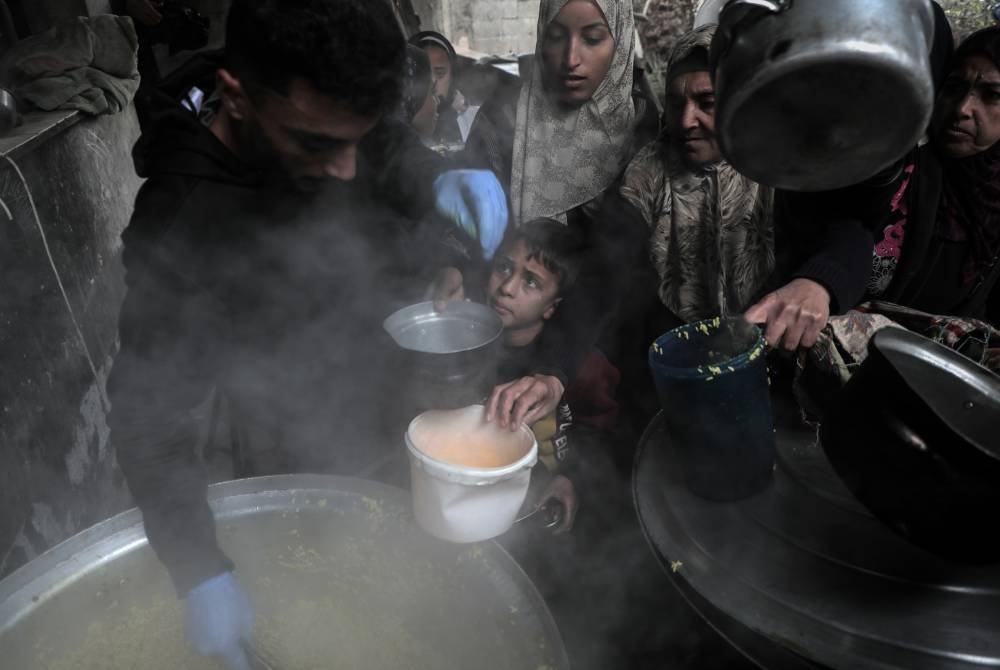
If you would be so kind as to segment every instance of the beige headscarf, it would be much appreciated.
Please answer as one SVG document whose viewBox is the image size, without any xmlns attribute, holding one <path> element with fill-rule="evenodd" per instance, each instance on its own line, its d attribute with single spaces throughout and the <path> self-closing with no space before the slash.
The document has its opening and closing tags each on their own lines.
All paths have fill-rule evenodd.
<svg viewBox="0 0 1000 670">
<path fill-rule="evenodd" d="M 621 172 L 627 160 L 635 121 L 635 110 L 632 98 L 634 51 L 634 24 L 631 0 L 592 0 L 603 12 L 615 42 L 615 52 L 606 77 L 590 101 L 576 109 L 564 110 L 545 93 L 542 72 L 541 47 L 546 28 L 570 0 L 541 0 L 534 62 L 531 78 L 522 85 L 517 108 L 511 175 L 511 195 L 515 225 L 541 216 L 564 220 L 566 212 L 595 198 L 603 192 Z"/>
<path fill-rule="evenodd" d="M 689 168 L 681 158 L 666 129 L 659 139 L 639 152 L 626 171 L 620 192 L 642 215 L 651 229 L 650 248 L 651 259 L 660 276 L 659 294 L 664 304 L 675 314 L 688 322 L 723 315 L 739 314 L 747 308 L 774 268 L 773 220 L 773 191 L 752 181 L 734 170 L 724 159 L 701 170 Z M 667 82 L 682 69 L 687 58 L 697 49 L 709 49 L 715 29 L 715 24 L 701 27 L 680 37 L 671 53 L 667 68 Z"/>
</svg>

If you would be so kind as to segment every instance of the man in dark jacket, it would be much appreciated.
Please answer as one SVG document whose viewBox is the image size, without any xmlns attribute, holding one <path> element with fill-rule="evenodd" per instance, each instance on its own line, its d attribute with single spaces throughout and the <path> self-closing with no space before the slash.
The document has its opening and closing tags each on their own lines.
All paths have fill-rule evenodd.
<svg viewBox="0 0 1000 670">
<path fill-rule="evenodd" d="M 387 3 L 365 0 L 235 0 L 228 19 L 226 63 L 217 73 L 219 108 L 208 126 L 179 106 L 163 110 L 135 147 L 136 170 L 146 179 L 124 238 L 127 293 L 120 317 L 121 348 L 108 385 L 113 407 L 109 420 L 121 467 L 144 518 L 147 537 L 186 602 L 186 635 L 201 653 L 220 655 L 233 668 L 247 667 L 239 642 L 252 632 L 253 610 L 216 540 L 214 519 L 206 500 L 207 476 L 194 455 L 197 427 L 191 412 L 214 391 L 225 398 L 238 429 L 259 437 L 271 457 L 267 471 L 300 470 L 356 474 L 377 459 L 398 404 L 385 390 L 393 358 L 379 326 L 397 298 L 388 288 L 407 263 L 420 268 L 434 261 L 436 235 L 402 222 L 419 220 L 432 210 L 494 226 L 507 223 L 502 189 L 492 176 L 468 171 L 452 172 L 406 128 L 387 119 L 397 102 L 405 43 Z"/>
</svg>

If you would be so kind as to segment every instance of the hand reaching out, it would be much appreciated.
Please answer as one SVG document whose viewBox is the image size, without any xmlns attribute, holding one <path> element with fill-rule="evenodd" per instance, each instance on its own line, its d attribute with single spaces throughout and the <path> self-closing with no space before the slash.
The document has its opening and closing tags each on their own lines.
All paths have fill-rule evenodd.
<svg viewBox="0 0 1000 670">
<path fill-rule="evenodd" d="M 486 420 L 490 422 L 496 420 L 503 427 L 515 431 L 523 424 L 531 424 L 541 418 L 554 413 L 563 395 L 564 389 L 562 382 L 555 376 L 537 374 L 532 376 L 527 376 L 505 384 L 500 384 L 494 388 L 486 405 Z"/>
<path fill-rule="evenodd" d="M 817 282 L 803 278 L 797 278 L 781 288 L 767 295 L 759 302 L 746 311 L 745 318 L 752 323 L 765 324 L 765 337 L 769 345 L 795 352 L 799 347 L 808 348 L 815 344 L 820 333 L 827 323 L 830 315 L 830 296 L 828 291 Z"/>
</svg>

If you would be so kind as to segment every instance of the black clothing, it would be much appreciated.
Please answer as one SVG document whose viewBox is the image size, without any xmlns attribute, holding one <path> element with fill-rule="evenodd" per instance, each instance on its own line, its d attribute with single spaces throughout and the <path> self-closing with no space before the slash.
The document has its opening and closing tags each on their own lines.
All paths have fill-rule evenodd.
<svg viewBox="0 0 1000 670">
<path fill-rule="evenodd" d="M 188 112 L 174 107 L 164 113 L 134 147 L 137 172 L 147 178 L 138 195 L 132 221 L 123 235 L 127 290 L 120 317 L 121 347 L 108 383 L 112 407 L 109 421 L 120 464 L 143 516 L 149 542 L 168 569 L 179 594 L 232 566 L 216 543 L 213 517 L 206 501 L 206 475 L 194 455 L 197 428 L 190 412 L 215 388 L 239 414 L 288 451 L 289 469 L 350 474 L 370 462 L 380 445 L 396 443 L 379 439 L 397 404 L 382 383 L 391 378 L 393 347 L 381 328 L 381 320 L 407 298 L 392 294 L 401 261 L 424 267 L 436 253 L 431 234 L 399 221 L 398 210 L 417 218 L 432 206 L 432 184 L 445 165 L 405 128 L 383 121 L 360 145 L 356 180 L 332 183 L 312 195 L 292 190 L 282 179 L 244 164 Z"/>
<path fill-rule="evenodd" d="M 942 238 L 939 211 L 944 174 L 941 160 L 929 144 L 917 148 L 896 165 L 861 184 L 827 193 L 778 193 L 775 198 L 777 272 L 770 288 L 775 288 L 798 276 L 822 283 L 831 293 L 831 313 L 846 312 L 868 296 L 937 314 L 982 318 L 1000 324 L 1000 297 L 996 288 L 1000 275 L 1000 258 L 986 263 L 979 279 L 970 287 L 962 287 L 962 267 L 968 253 L 967 244 Z M 873 248 L 902 209 L 892 199 L 902 197 L 905 227 L 897 265 L 885 290 L 878 296 L 865 295 L 872 269 Z"/>
</svg>

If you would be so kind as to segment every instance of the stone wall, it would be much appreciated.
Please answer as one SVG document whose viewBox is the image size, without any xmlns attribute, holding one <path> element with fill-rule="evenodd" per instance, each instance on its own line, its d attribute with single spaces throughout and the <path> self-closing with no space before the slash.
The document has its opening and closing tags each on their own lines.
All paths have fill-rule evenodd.
<svg viewBox="0 0 1000 670">
<path fill-rule="evenodd" d="M 117 314 L 124 291 L 120 235 L 129 220 L 139 182 L 131 162 L 131 148 L 139 134 L 134 112 L 84 119 L 16 157 L 38 211 L 39 229 L 24 184 L 7 161 L 0 162 L 0 346 L 0 577 L 59 541 L 125 508 L 130 502 L 109 446 L 104 385 L 117 347 Z"/>
<path fill-rule="evenodd" d="M 539 0 L 411 0 L 414 12 L 419 16 L 421 29 L 431 29 L 444 33 L 455 45 L 478 52 L 497 55 L 530 53 L 534 51 Z"/>
</svg>

